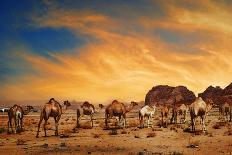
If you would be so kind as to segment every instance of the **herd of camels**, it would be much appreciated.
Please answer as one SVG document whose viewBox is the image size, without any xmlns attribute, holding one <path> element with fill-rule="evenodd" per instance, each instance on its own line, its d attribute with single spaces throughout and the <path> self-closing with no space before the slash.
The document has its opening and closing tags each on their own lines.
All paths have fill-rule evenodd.
<svg viewBox="0 0 232 155">
<path fill-rule="evenodd" d="M 168 126 L 168 116 L 170 112 L 170 109 L 172 109 L 172 113 L 171 122 L 177 123 L 177 115 L 182 115 L 182 123 L 186 123 L 186 115 L 188 110 L 190 114 L 192 131 L 195 131 L 195 121 L 197 117 L 201 117 L 202 131 L 205 132 L 206 130 L 205 123 L 205 119 L 208 113 L 212 108 L 214 104 L 212 100 L 203 101 L 202 97 L 197 97 L 194 102 L 189 105 L 182 104 L 178 106 L 174 106 L 171 108 L 165 105 L 159 105 L 161 106 L 153 105 L 145 105 L 138 111 L 140 123 L 140 127 L 144 128 L 145 119 L 148 128 L 154 123 L 151 123 L 153 116 L 159 107 L 162 119 L 162 126 Z M 43 120 L 45 121 L 43 126 L 44 130 L 45 136 L 47 136 L 46 129 L 46 125 L 49 118 L 53 116 L 55 123 L 55 135 L 58 136 L 58 124 L 64 110 L 71 105 L 69 101 L 64 101 L 62 105 L 53 98 L 51 98 L 41 109 L 40 119 L 38 124 L 38 128 L 36 136 L 38 139 L 41 124 Z M 126 114 L 131 111 L 134 107 L 138 105 L 138 102 L 133 102 L 128 106 L 116 100 L 113 100 L 112 103 L 105 107 L 105 123 L 106 128 L 109 128 L 109 119 L 114 116 L 118 117 L 118 123 L 123 122 L 123 127 L 126 128 Z M 12 132 L 16 133 L 22 131 L 23 121 L 23 116 L 29 113 L 33 108 L 32 106 L 27 106 L 24 108 L 18 105 L 14 105 L 8 112 L 8 119 L 9 117 L 8 126 L 8 132 Z M 93 128 L 93 116 L 96 111 L 95 106 L 86 101 L 77 109 L 77 123 L 76 127 L 80 127 L 80 118 L 84 115 L 90 116 L 91 122 Z M 230 122 L 231 120 L 231 106 L 227 106 L 225 103 L 223 112 L 226 111 L 226 112 L 230 111 Z M 15 130 L 13 131 L 12 123 L 12 119 L 14 120 Z M 101 104 L 99 104 L 99 108 L 103 108 L 104 106 Z"/>
</svg>

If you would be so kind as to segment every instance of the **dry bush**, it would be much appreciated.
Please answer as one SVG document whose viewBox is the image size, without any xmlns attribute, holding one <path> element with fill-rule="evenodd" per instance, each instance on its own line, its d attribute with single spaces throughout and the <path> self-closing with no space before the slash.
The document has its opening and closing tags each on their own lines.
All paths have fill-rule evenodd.
<svg viewBox="0 0 232 155">
<path fill-rule="evenodd" d="M 45 144 L 41 145 L 42 148 L 48 148 L 48 144 L 47 143 L 43 143 Z"/>
<path fill-rule="evenodd" d="M 101 134 L 93 133 L 92 132 L 93 138 L 101 138 Z"/>
<path fill-rule="evenodd" d="M 227 131 L 224 132 L 224 136 L 225 135 L 231 136 L 232 134 L 232 128 L 230 126 L 229 128 L 228 126 Z"/>
<path fill-rule="evenodd" d="M 109 135 L 117 135 L 118 134 L 117 129 L 111 129 L 111 132 L 110 130 Z"/>
<path fill-rule="evenodd" d="M 159 128 L 152 128 L 152 131 L 163 131 L 163 129 Z"/>
<path fill-rule="evenodd" d="M 147 133 L 147 138 L 155 137 L 157 134 L 154 132 L 151 132 Z"/>
<path fill-rule="evenodd" d="M 169 154 L 174 155 L 185 155 L 181 152 L 176 151 L 172 152 Z"/>
<path fill-rule="evenodd" d="M 122 132 L 121 130 L 121 134 L 127 134 L 127 131 L 123 130 Z"/>
<path fill-rule="evenodd" d="M 67 129 L 66 129 L 60 134 L 60 138 L 68 138 L 72 135 L 70 134 L 74 131 Z"/>
<path fill-rule="evenodd" d="M 25 145 L 25 143 L 26 141 L 22 139 L 17 139 L 16 144 L 19 145 Z"/>
<path fill-rule="evenodd" d="M 200 143 L 199 140 L 190 140 L 189 138 L 189 145 L 186 147 L 191 148 L 198 148 Z"/>
<path fill-rule="evenodd" d="M 6 129 L 4 128 L 0 128 L 0 134 L 3 133 L 7 132 L 6 131 Z"/>
<path fill-rule="evenodd" d="M 66 118 L 65 121 L 69 121 L 69 118 Z"/>
<path fill-rule="evenodd" d="M 224 122 L 217 122 L 211 127 L 215 129 L 220 129 L 222 127 L 226 125 L 226 123 Z"/>
<path fill-rule="evenodd" d="M 136 138 L 140 138 L 140 136 L 138 135 L 133 136 Z"/>
<path fill-rule="evenodd" d="M 60 125 L 64 125 L 64 122 L 61 122 Z"/>
<path fill-rule="evenodd" d="M 72 121 L 76 121 L 76 119 L 74 118 L 72 118 Z"/>
<path fill-rule="evenodd" d="M 60 147 L 67 147 L 67 144 L 65 142 L 61 142 L 60 145 Z"/>
</svg>

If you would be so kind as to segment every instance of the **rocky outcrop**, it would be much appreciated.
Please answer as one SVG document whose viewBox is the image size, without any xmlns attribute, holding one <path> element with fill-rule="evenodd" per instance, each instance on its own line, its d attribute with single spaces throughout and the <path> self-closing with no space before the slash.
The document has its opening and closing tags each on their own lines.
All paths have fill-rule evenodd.
<svg viewBox="0 0 232 155">
<path fill-rule="evenodd" d="M 214 103 L 218 105 L 220 104 L 222 99 L 221 97 L 223 94 L 223 90 L 222 88 L 218 86 L 214 87 L 213 86 L 209 86 L 204 92 L 198 94 L 199 98 L 200 96 L 205 102 L 208 98 L 209 99 L 213 100 Z"/>
<path fill-rule="evenodd" d="M 171 105 L 184 103 L 188 104 L 192 103 L 195 99 L 196 98 L 195 94 L 184 86 L 180 86 L 174 87 L 166 85 L 159 85 L 154 87 L 146 94 L 145 101 L 145 105 L 160 105 L 167 104 Z"/>
</svg>

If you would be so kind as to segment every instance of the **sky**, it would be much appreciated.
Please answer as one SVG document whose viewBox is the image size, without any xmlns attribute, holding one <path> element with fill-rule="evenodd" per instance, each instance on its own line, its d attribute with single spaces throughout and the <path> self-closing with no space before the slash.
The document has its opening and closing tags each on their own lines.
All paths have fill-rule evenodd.
<svg viewBox="0 0 232 155">
<path fill-rule="evenodd" d="M 225 87 L 232 81 L 232 20 L 231 16 L 232 2 L 228 0 L 212 0 L 198 1 L 192 0 L 188 1 L 182 0 L 140 0 L 84 0 L 52 1 L 48 0 L 38 1 L 26 1 L 2 0 L 0 6 L 0 101 L 47 100 L 52 97 L 61 100 L 68 99 L 82 101 L 87 100 L 94 103 L 101 102 L 108 102 L 116 99 L 127 102 L 132 100 L 137 101 L 143 101 L 146 94 L 153 86 L 162 84 L 174 86 L 181 85 L 186 86 L 196 94 L 205 90 L 209 85 Z"/>
</svg>

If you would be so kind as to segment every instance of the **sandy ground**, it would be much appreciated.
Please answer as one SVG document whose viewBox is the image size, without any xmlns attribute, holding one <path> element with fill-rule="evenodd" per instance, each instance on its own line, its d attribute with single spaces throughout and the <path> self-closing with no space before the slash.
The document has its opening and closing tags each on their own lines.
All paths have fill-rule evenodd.
<svg viewBox="0 0 232 155">
<path fill-rule="evenodd" d="M 20 154 L 102 154 L 127 154 L 131 155 L 138 154 L 153 154 L 157 155 L 166 154 L 171 154 L 175 155 L 179 154 L 200 155 L 204 155 L 223 154 L 232 155 L 232 123 L 224 123 L 218 120 L 218 114 L 217 109 L 213 109 L 206 118 L 206 122 L 208 132 L 205 134 L 199 131 L 195 133 L 184 132 L 183 129 L 187 128 L 188 124 L 169 125 L 168 128 L 162 128 L 157 125 L 159 121 L 159 112 L 157 112 L 153 120 L 154 124 L 153 128 L 146 128 L 142 129 L 138 128 L 139 124 L 137 111 L 134 111 L 128 114 L 127 125 L 129 126 L 125 129 L 113 129 L 115 120 L 111 120 L 112 124 L 111 125 L 112 129 L 106 131 L 104 124 L 104 110 L 101 111 L 94 116 L 94 127 L 90 129 L 90 123 L 88 115 L 82 118 L 81 123 L 82 128 L 76 130 L 72 130 L 76 124 L 76 117 L 75 110 L 68 110 L 62 117 L 59 123 L 59 134 L 64 136 L 54 137 L 54 120 L 51 118 L 47 126 L 48 132 L 48 137 L 43 137 L 44 135 L 43 129 L 41 127 L 40 138 L 35 138 L 39 117 L 39 113 L 32 113 L 24 117 L 24 127 L 25 131 L 18 134 L 10 134 L 4 133 L 0 134 L 0 154 L 8 154 L 13 155 Z M 0 127 L 6 127 L 7 121 L 7 116 L 0 115 Z M 198 118 L 197 129 L 202 129 Z"/>
</svg>

